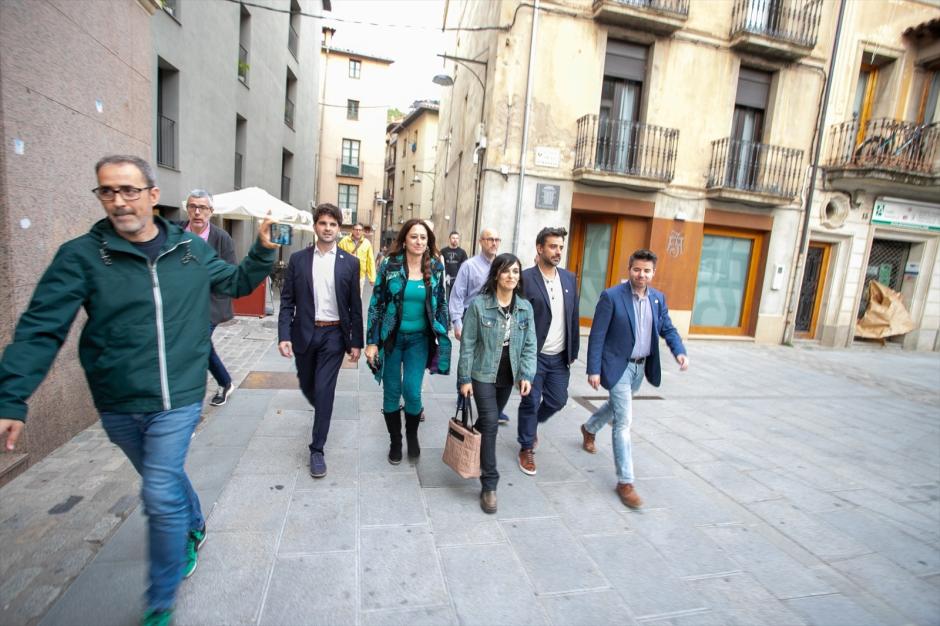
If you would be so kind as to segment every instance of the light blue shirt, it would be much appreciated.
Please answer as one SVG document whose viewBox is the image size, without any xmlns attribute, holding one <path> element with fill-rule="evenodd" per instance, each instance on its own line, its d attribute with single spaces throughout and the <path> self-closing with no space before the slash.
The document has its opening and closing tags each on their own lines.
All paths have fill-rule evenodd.
<svg viewBox="0 0 940 626">
<path fill-rule="evenodd" d="M 636 339 L 633 351 L 631 355 L 631 359 L 637 359 L 650 356 L 652 336 L 652 312 L 649 299 L 649 290 L 642 297 L 634 291 L 631 284 L 631 289 L 632 301 L 634 308 L 636 324 Z"/>
<path fill-rule="evenodd" d="M 448 305 L 450 317 L 455 330 L 462 330 L 462 319 L 473 298 L 479 294 L 488 277 L 491 265 L 491 261 L 481 254 L 477 254 L 461 265 L 454 282 Z"/>
</svg>

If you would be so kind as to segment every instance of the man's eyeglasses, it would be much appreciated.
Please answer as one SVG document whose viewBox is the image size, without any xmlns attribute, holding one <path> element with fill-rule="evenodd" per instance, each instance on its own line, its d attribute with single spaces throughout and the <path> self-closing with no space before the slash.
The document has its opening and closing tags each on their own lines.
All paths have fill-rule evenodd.
<svg viewBox="0 0 940 626">
<path fill-rule="evenodd" d="M 187 204 L 186 207 L 187 210 L 192 213 L 202 212 L 204 213 L 208 213 L 212 211 L 212 207 L 205 205 Z"/>
<path fill-rule="evenodd" d="M 499 243 L 501 242 L 501 238 L 488 237 L 484 238 L 481 238 L 481 241 L 488 243 Z"/>
<path fill-rule="evenodd" d="M 132 186 L 108 187 L 100 186 L 93 189 L 92 192 L 101 200 L 108 201 L 113 200 L 118 192 L 124 200 L 135 200 L 140 198 L 141 194 L 144 190 L 148 190 L 155 187 L 149 186 L 141 188 Z"/>
</svg>

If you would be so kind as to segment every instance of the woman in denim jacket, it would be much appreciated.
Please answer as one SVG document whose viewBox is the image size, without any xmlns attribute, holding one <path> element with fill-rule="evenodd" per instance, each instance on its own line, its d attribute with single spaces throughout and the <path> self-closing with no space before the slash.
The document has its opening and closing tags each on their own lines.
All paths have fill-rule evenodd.
<svg viewBox="0 0 940 626">
<path fill-rule="evenodd" d="M 400 401 L 404 397 L 405 427 L 409 458 L 420 456 L 418 428 L 423 412 L 421 390 L 425 368 L 432 373 L 448 374 L 450 369 L 451 344 L 447 334 L 449 319 L 443 281 L 444 267 L 439 260 L 433 233 L 422 220 L 412 219 L 405 223 L 399 232 L 394 249 L 379 267 L 368 312 L 366 358 L 377 379 L 383 386 L 383 412 L 390 437 L 389 462 L 395 466 L 402 461 L 401 411 Z"/>
<path fill-rule="evenodd" d="M 498 416 L 505 406 L 513 386 L 518 383 L 521 396 L 528 395 L 538 362 L 532 305 L 523 296 L 521 264 L 517 257 L 509 253 L 499 255 L 493 260 L 487 280 L 480 294 L 471 303 L 464 316 L 458 370 L 458 382 L 460 393 L 466 398 L 474 396 L 478 414 L 477 427 L 482 434 L 481 455 L 481 490 L 480 503 L 484 512 L 492 514 L 497 511 L 496 490 L 499 477 L 496 461 L 496 436 L 498 428 Z"/>
</svg>

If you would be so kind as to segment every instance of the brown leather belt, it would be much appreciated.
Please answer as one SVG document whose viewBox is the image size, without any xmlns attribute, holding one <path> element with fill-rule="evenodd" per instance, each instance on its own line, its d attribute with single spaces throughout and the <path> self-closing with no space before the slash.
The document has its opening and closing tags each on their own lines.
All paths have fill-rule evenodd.
<svg viewBox="0 0 940 626">
<path fill-rule="evenodd" d="M 315 321 L 315 327 L 330 327 L 339 326 L 341 322 L 338 320 L 333 321 Z"/>
</svg>

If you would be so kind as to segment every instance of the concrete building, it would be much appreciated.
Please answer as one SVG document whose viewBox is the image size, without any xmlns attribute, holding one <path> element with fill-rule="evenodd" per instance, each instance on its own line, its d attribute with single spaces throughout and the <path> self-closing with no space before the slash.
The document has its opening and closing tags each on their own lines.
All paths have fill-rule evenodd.
<svg viewBox="0 0 940 626">
<path fill-rule="evenodd" d="M 160 4 L 150 0 L 135 0 L 54 2 L 50 0 L 6 0 L 0 3 L 0 120 L 4 149 L 0 154 L 0 346 L 6 346 L 46 266 L 62 243 L 81 235 L 106 214 L 90 190 L 96 185 L 94 166 L 99 158 L 108 153 L 126 153 L 148 158 L 151 153 L 152 117 L 150 20 Z M 77 356 L 77 340 L 85 315 L 81 311 L 52 369 L 29 403 L 29 417 L 15 454 L 0 454 L 0 484 L 4 483 L 98 419 Z"/>
<path fill-rule="evenodd" d="M 611 0 L 539 3 L 540 9 L 512 0 L 485 3 L 450 2 L 445 25 L 476 28 L 460 32 L 450 53 L 452 88 L 443 91 L 439 133 L 443 149 L 438 162 L 434 222 L 468 232 L 485 225 L 499 228 L 506 248 L 529 260 L 539 228 L 549 224 L 569 227 L 568 267 L 579 276 L 582 322 L 589 325 L 600 290 L 626 279 L 629 252 L 647 246 L 661 256 L 655 283 L 667 293 L 673 319 L 683 335 L 733 337 L 777 344 L 786 338 L 790 297 L 796 283 L 805 201 L 829 59 L 834 42 L 839 3 L 744 0 L 626 2 Z M 937 6 L 912 0 L 888 4 L 847 0 L 856 21 L 841 32 L 886 54 L 880 43 L 887 38 L 897 52 L 902 31 L 938 16 Z M 855 89 L 860 58 L 842 63 L 834 79 Z M 890 80 L 895 91 L 911 89 L 913 70 Z M 831 309 L 824 325 L 855 324 Z M 868 24 L 882 30 L 866 40 Z M 844 273 L 849 271 L 851 253 L 846 249 Z M 858 304 L 858 288 L 845 296 Z"/>
<path fill-rule="evenodd" d="M 438 102 L 416 101 L 412 109 L 394 129 L 396 152 L 393 171 L 394 208 L 391 227 L 397 233 L 397 226 L 412 218 L 429 219 L 432 215 L 432 204 L 436 183 L 434 167 L 436 160 L 436 148 L 438 141 Z"/>
<path fill-rule="evenodd" d="M 175 218 L 190 189 L 200 187 L 216 194 L 250 186 L 260 187 L 297 208 L 308 210 L 315 197 L 319 125 L 317 99 L 320 70 L 320 19 L 316 18 L 331 7 L 330 0 L 263 0 L 251 3 L 163 0 L 163 10 L 152 19 L 154 87 L 152 95 L 156 115 L 153 154 L 162 191 L 162 212 Z M 234 238 L 238 255 L 246 252 L 255 234 L 252 222 L 216 219 Z M 310 240 L 295 239 L 294 249 Z"/>
<path fill-rule="evenodd" d="M 398 155 L 398 127 L 403 119 L 393 119 L 386 126 L 385 178 L 383 196 L 379 203 L 381 207 L 382 214 L 380 227 L 381 239 L 379 247 L 390 246 L 398 232 L 395 214 L 395 183 Z"/>
<path fill-rule="evenodd" d="M 343 210 L 344 227 L 361 221 L 370 235 L 378 228 L 381 217 L 381 202 L 385 177 L 384 167 L 388 68 L 392 60 L 334 47 L 332 43 L 333 28 L 324 28 L 320 56 L 321 68 L 319 110 L 322 132 L 320 140 L 317 192 L 317 202 L 333 202 Z"/>
</svg>

